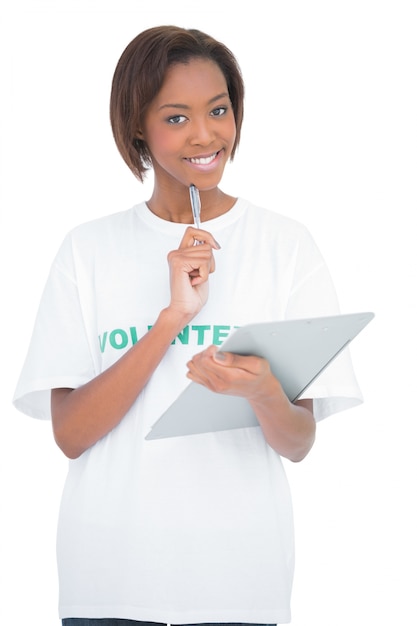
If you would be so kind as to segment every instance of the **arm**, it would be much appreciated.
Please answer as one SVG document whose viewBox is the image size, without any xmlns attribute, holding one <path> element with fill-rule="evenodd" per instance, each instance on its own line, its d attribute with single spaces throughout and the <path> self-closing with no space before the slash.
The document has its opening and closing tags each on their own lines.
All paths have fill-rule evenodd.
<svg viewBox="0 0 417 626">
<path fill-rule="evenodd" d="M 204 305 L 208 296 L 208 276 L 215 269 L 213 251 L 218 245 L 209 233 L 188 227 L 178 250 L 170 252 L 168 256 L 171 296 L 169 306 L 161 311 L 155 323 L 145 336 L 113 365 L 88 383 L 76 389 L 53 389 L 51 395 L 52 422 L 55 440 L 64 453 L 70 458 L 76 458 L 114 428 L 120 422 L 144 387 L 176 336 Z M 195 238 L 206 241 L 203 245 L 193 246 Z"/>
<path fill-rule="evenodd" d="M 251 405 L 256 415 L 268 444 L 281 455 L 295 462 L 300 461 L 308 454 L 314 442 L 315 436 L 315 422 L 312 410 L 312 400 L 303 400 L 292 404 L 285 394 L 279 382 L 273 375 L 266 360 L 251 356 L 242 356 L 225 352 L 219 352 L 213 346 L 195 356 L 188 364 L 188 378 L 203 385 L 216 392 L 245 397 Z"/>
</svg>

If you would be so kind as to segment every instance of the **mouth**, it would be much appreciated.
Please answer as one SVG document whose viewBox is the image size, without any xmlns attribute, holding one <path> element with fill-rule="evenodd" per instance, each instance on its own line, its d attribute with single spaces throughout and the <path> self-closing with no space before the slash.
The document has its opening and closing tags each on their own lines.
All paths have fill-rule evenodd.
<svg viewBox="0 0 417 626">
<path fill-rule="evenodd" d="M 186 160 L 195 165 L 210 165 L 216 158 L 219 155 L 220 151 L 218 151 L 208 156 L 195 157 L 187 158 Z"/>
</svg>

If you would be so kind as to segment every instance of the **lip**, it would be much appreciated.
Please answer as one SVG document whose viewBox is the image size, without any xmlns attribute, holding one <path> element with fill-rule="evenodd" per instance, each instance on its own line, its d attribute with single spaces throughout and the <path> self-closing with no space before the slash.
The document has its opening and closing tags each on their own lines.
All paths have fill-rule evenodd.
<svg viewBox="0 0 417 626">
<path fill-rule="evenodd" d="M 206 171 L 216 168 L 223 153 L 223 149 L 212 152 L 208 154 L 201 154 L 191 157 L 184 158 L 189 165 L 198 170 L 202 171 Z"/>
</svg>

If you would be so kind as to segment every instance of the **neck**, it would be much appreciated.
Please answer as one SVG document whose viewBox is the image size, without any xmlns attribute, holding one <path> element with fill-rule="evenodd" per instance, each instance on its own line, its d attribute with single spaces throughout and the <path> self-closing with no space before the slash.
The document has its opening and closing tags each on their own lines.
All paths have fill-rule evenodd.
<svg viewBox="0 0 417 626">
<path fill-rule="evenodd" d="M 155 184 L 152 195 L 147 204 L 150 210 L 159 217 L 168 221 L 179 223 L 190 224 L 193 222 L 189 191 L 188 187 L 182 185 L 175 189 L 169 188 L 169 190 Z M 201 208 L 201 221 L 204 222 L 224 214 L 234 205 L 236 198 L 226 194 L 217 187 L 210 190 L 200 192 Z"/>
</svg>

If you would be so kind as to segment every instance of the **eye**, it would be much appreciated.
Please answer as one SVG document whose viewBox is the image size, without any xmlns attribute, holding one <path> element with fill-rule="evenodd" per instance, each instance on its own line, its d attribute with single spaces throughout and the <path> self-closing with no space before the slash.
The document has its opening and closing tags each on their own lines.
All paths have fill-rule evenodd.
<svg viewBox="0 0 417 626">
<path fill-rule="evenodd" d="M 224 115 L 227 113 L 228 109 L 228 107 L 222 106 L 214 109 L 211 113 L 211 115 L 215 117 L 219 117 Z"/>
<path fill-rule="evenodd" d="M 183 115 L 176 115 L 168 118 L 168 123 L 174 125 L 180 124 L 186 120 L 186 117 Z"/>
</svg>

